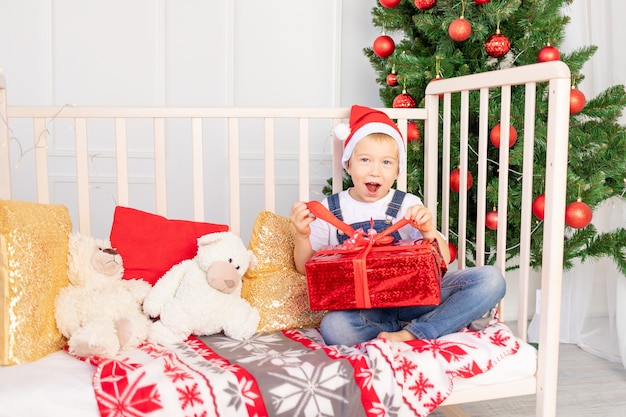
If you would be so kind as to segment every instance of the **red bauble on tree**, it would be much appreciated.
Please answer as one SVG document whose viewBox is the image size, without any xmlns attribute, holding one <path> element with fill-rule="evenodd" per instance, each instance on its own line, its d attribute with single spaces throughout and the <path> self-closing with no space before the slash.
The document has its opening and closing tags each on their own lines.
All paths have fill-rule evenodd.
<svg viewBox="0 0 626 417">
<path fill-rule="evenodd" d="M 419 128 L 416 122 L 409 122 L 407 126 L 407 140 L 408 142 L 419 141 L 421 140 L 421 136 Z"/>
<path fill-rule="evenodd" d="M 450 186 L 451 190 L 458 193 L 460 190 L 460 168 L 456 168 L 450 172 Z M 473 176 L 468 170 L 467 175 L 467 182 L 466 189 L 469 190 L 473 183 Z"/>
<path fill-rule="evenodd" d="M 414 0 L 414 3 L 417 8 L 421 10 L 428 10 L 434 7 L 436 3 L 436 0 Z"/>
<path fill-rule="evenodd" d="M 462 17 L 451 22 L 448 28 L 448 32 L 450 37 L 455 41 L 460 42 L 464 41 L 470 37 L 472 29 L 470 22 Z"/>
<path fill-rule="evenodd" d="M 545 194 L 542 194 L 538 196 L 533 200 L 532 209 L 533 214 L 540 220 L 544 220 L 545 210 Z"/>
<path fill-rule="evenodd" d="M 492 230 L 497 230 L 498 224 L 498 213 L 495 209 L 491 211 L 487 213 L 486 212 L 485 223 L 486 227 Z"/>
<path fill-rule="evenodd" d="M 490 132 L 490 140 L 492 144 L 496 147 L 500 148 L 501 128 L 500 124 L 498 124 L 492 128 Z M 517 140 L 517 131 L 511 124 L 509 127 L 509 148 L 515 144 Z"/>
<path fill-rule="evenodd" d="M 399 5 L 401 1 L 402 0 L 379 0 L 379 2 L 383 7 L 388 8 L 393 8 Z"/>
<path fill-rule="evenodd" d="M 395 49 L 395 44 L 394 40 L 390 37 L 386 35 L 381 35 L 374 40 L 373 46 L 373 50 L 376 55 L 381 58 L 386 58 L 392 55 Z"/>
<path fill-rule="evenodd" d="M 497 31 L 496 33 L 490 36 L 487 40 L 485 44 L 485 51 L 491 56 L 495 58 L 499 58 L 507 54 L 510 49 L 510 42 L 508 38 Z"/>
<path fill-rule="evenodd" d="M 579 90 L 573 87 L 570 92 L 570 114 L 575 114 L 579 112 L 583 109 L 586 104 L 586 98 L 584 94 Z"/>
<path fill-rule="evenodd" d="M 569 226 L 576 229 L 583 228 L 590 224 L 592 219 L 592 211 L 590 207 L 579 199 L 578 200 L 567 205 L 565 213 L 565 223 Z"/>
<path fill-rule="evenodd" d="M 475 4 L 480 5 L 482 5 L 490 2 L 490 0 L 474 0 Z"/>
<path fill-rule="evenodd" d="M 392 104 L 393 108 L 412 108 L 418 106 L 414 98 L 404 90 L 403 90 L 401 94 L 397 95 L 394 99 Z"/>
<path fill-rule="evenodd" d="M 387 85 L 394 87 L 398 85 L 397 74 L 392 69 L 392 71 L 388 76 L 387 74 L 386 81 Z"/>
<path fill-rule="evenodd" d="M 538 62 L 542 62 L 555 61 L 560 59 L 560 51 L 556 48 L 552 46 L 549 45 L 542 47 L 538 54 L 537 58 Z"/>
</svg>

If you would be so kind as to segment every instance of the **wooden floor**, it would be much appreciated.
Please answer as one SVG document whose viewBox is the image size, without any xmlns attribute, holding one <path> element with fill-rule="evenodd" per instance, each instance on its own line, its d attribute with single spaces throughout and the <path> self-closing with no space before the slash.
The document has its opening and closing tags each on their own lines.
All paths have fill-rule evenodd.
<svg viewBox="0 0 626 417">
<path fill-rule="evenodd" d="M 626 370 L 621 363 L 611 362 L 588 353 L 581 349 L 576 344 L 561 344 L 559 358 L 558 394 L 556 416 L 561 417 L 616 417 L 626 416 Z M 535 416 L 535 403 L 534 396 L 523 396 L 509 399 L 480 402 L 464 405 L 463 410 L 472 417 L 531 417 Z M 436 411 L 430 416 L 435 417 L 444 416 L 441 412 Z"/>
</svg>

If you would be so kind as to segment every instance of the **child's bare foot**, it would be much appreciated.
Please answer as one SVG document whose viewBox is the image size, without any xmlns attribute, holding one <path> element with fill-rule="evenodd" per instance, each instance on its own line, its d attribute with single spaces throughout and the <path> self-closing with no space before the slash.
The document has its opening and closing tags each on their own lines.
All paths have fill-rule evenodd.
<svg viewBox="0 0 626 417">
<path fill-rule="evenodd" d="M 392 341 L 403 342 L 410 341 L 418 338 L 407 330 L 401 330 L 396 332 L 382 332 L 376 337 Z"/>
</svg>

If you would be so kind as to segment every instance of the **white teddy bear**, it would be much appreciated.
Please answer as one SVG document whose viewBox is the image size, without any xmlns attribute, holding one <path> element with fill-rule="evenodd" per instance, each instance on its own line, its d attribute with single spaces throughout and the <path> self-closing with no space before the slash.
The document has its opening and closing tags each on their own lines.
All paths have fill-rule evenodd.
<svg viewBox="0 0 626 417">
<path fill-rule="evenodd" d="M 259 312 L 241 297 L 242 277 L 248 269 L 254 267 L 256 260 L 253 253 L 246 248 L 240 238 L 232 232 L 219 232 L 205 235 L 198 239 L 198 252 L 194 258 L 185 260 L 174 266 L 159 279 L 149 292 L 144 302 L 143 309 L 148 315 L 158 319 L 153 324 L 147 340 L 156 343 L 166 345 L 183 341 L 192 334 L 198 336 L 215 334 L 223 331 L 225 335 L 238 340 L 246 340 L 256 333 L 260 318 Z"/>
<path fill-rule="evenodd" d="M 79 233 L 71 234 L 69 241 L 68 270 L 70 285 L 61 289 L 55 300 L 55 315 L 57 326 L 62 334 L 68 339 L 69 352 L 75 356 L 84 357 L 96 356 L 109 357 L 116 355 L 119 351 L 133 348 L 146 341 L 151 321 L 142 310 L 142 302 L 152 286 L 141 279 L 123 280 L 123 259 L 111 246 L 109 241 L 96 239 Z"/>
</svg>

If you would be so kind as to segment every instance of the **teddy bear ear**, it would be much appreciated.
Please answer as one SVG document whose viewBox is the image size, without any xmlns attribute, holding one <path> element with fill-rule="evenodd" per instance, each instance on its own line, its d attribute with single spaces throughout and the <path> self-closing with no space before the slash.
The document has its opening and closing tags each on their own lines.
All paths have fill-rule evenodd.
<svg viewBox="0 0 626 417">
<path fill-rule="evenodd" d="M 209 233 L 198 238 L 197 242 L 199 247 L 210 245 L 219 241 L 222 240 L 221 236 L 223 236 L 219 233 Z"/>
</svg>

